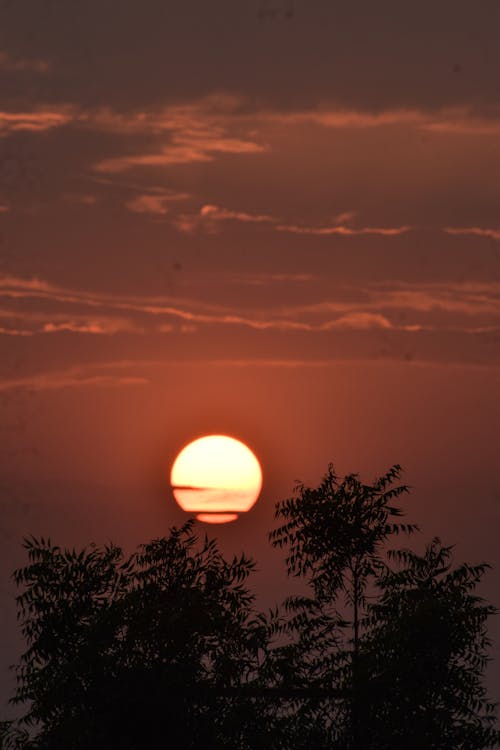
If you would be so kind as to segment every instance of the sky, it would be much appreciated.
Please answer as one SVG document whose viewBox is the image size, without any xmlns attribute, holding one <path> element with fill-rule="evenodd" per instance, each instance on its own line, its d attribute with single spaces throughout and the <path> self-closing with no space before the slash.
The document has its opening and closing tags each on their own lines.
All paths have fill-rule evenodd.
<svg viewBox="0 0 500 750">
<path fill-rule="evenodd" d="M 498 2 L 297 0 L 0 0 L 0 582 L 0 703 L 4 705 L 14 683 L 7 666 L 16 661 L 22 645 L 16 623 L 11 570 L 24 562 L 23 535 L 48 535 L 64 547 L 112 540 L 130 550 L 187 518 L 173 502 L 168 473 L 176 454 L 191 439 L 214 432 L 244 439 L 263 463 L 262 497 L 251 511 L 232 524 L 208 529 L 228 553 L 244 550 L 260 561 L 254 587 L 266 607 L 281 599 L 285 584 L 283 558 L 267 544 L 275 501 L 291 495 L 296 479 L 315 487 L 332 461 L 340 475 L 356 471 L 368 482 L 398 462 L 412 491 L 405 504 L 409 518 L 422 526 L 420 546 L 437 534 L 456 547 L 456 559 L 493 564 L 482 593 L 500 607 L 498 438 L 500 367 L 500 63 Z M 497 660 L 488 675 L 493 697 L 500 698 Z M 500 658 L 500 622 L 490 627 Z"/>
</svg>

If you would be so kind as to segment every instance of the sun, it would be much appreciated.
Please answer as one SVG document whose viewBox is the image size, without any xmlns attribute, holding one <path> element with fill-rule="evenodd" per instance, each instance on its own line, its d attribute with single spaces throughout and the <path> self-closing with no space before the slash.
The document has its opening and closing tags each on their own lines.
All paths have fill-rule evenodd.
<svg viewBox="0 0 500 750">
<path fill-rule="evenodd" d="M 225 435 L 208 435 L 192 441 L 180 451 L 172 466 L 170 479 L 174 496 L 180 507 L 185 511 L 196 514 L 198 520 L 207 523 L 223 523 L 236 520 L 239 514 L 246 512 L 253 506 L 259 497 L 262 486 L 262 472 L 260 464 L 253 452 L 241 441 Z"/>
</svg>

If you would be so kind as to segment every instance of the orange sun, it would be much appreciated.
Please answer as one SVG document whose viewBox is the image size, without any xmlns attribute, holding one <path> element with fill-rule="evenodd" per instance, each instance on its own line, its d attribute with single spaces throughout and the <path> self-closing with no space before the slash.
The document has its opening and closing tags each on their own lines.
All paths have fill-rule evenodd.
<svg viewBox="0 0 500 750">
<path fill-rule="evenodd" d="M 262 485 L 262 472 L 259 462 L 254 454 L 243 442 L 224 435 L 210 435 L 195 440 L 187 445 L 178 455 L 172 467 L 170 479 L 175 499 L 182 509 L 191 513 L 195 513 L 198 520 L 208 523 L 222 523 L 235 520 L 239 514 L 248 511 L 255 503 L 260 493 Z"/>
</svg>

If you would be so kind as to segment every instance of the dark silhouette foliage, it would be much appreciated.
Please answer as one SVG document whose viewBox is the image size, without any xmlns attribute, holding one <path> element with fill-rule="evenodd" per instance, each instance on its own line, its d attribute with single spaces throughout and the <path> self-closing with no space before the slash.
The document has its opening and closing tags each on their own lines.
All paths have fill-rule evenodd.
<svg viewBox="0 0 500 750">
<path fill-rule="evenodd" d="M 495 729 L 495 705 L 488 701 L 481 679 L 487 660 L 488 640 L 485 621 L 496 611 L 474 593 L 488 566 L 463 564 L 452 568 L 450 547 L 444 547 L 436 537 L 421 556 L 407 550 L 391 552 L 390 556 L 397 564 L 396 569 L 387 568 L 377 581 L 378 598 L 368 605 L 365 626 L 366 630 L 361 647 L 361 660 L 365 690 L 363 698 L 362 746 L 379 750 L 433 748 L 464 750 L 498 746 L 499 734 Z"/>
<path fill-rule="evenodd" d="M 18 687 L 13 701 L 26 711 L 20 721 L 0 724 L 0 747 L 12 750 L 62 750 L 174 748 L 301 750 L 479 750 L 500 746 L 500 735 L 495 728 L 495 706 L 488 701 L 482 682 L 489 644 L 485 624 L 495 610 L 475 593 L 488 565 L 452 565 L 451 550 L 435 538 L 422 556 L 406 549 L 392 550 L 389 543 L 401 534 L 412 535 L 417 527 L 404 522 L 399 501 L 408 488 L 400 483 L 399 465 L 369 485 L 352 474 L 340 480 L 331 466 L 317 489 L 299 485 L 294 496 L 276 504 L 277 528 L 270 533 L 271 544 L 285 551 L 288 574 L 303 579 L 307 593 L 286 598 L 281 608 L 267 614 L 256 611 L 248 583 L 255 563 L 243 555 L 226 561 L 213 540 L 196 538 L 192 521 L 128 555 L 114 545 L 67 551 L 43 539 L 26 539 L 28 564 L 13 574 L 19 587 L 18 613 L 27 648 L 17 668 Z"/>
<path fill-rule="evenodd" d="M 482 683 L 488 648 L 485 620 L 496 611 L 474 593 L 488 565 L 451 567 L 451 551 L 435 539 L 422 558 L 408 550 L 391 551 L 386 545 L 399 534 L 412 535 L 418 527 L 404 522 L 398 501 L 409 488 L 399 483 L 401 468 L 396 465 L 370 485 L 363 484 L 355 474 L 339 479 L 331 465 L 317 489 L 298 485 L 295 496 L 276 504 L 276 518 L 282 523 L 269 535 L 273 546 L 285 549 L 289 575 L 301 577 L 309 584 L 311 596 L 289 597 L 284 604 L 289 616 L 283 628 L 289 640 L 282 650 L 281 668 L 284 679 L 298 677 L 301 683 L 332 691 L 321 700 L 303 701 L 288 718 L 293 724 L 314 728 L 321 726 L 321 737 L 314 740 L 313 747 L 343 750 L 418 750 L 475 750 L 500 745 L 500 734 L 495 729 L 495 706 L 488 702 Z"/>
<path fill-rule="evenodd" d="M 200 736 L 206 748 L 245 747 L 239 735 L 245 731 L 246 717 L 256 725 L 254 713 L 261 708 L 254 701 L 238 702 L 236 717 L 233 701 L 218 692 L 254 681 L 259 649 L 266 638 L 266 622 L 252 614 L 252 597 L 244 584 L 254 565 L 245 557 L 226 562 L 213 541 L 206 540 L 199 546 L 189 521 L 183 528 L 173 530 L 168 538 L 155 540 L 127 558 L 118 547 L 92 548 L 79 552 L 61 549 L 44 540 L 31 539 L 25 542 L 31 564 L 15 573 L 16 582 L 25 588 L 18 601 L 21 624 L 29 646 L 18 669 L 19 688 L 13 702 L 30 705 L 24 721 L 39 731 L 31 748 L 143 748 L 157 745 L 175 748 L 198 748 Z"/>
<path fill-rule="evenodd" d="M 360 641 L 367 587 L 384 566 L 381 554 L 385 543 L 391 535 L 415 533 L 417 526 L 401 522 L 402 511 L 396 501 L 408 491 L 406 486 L 398 484 L 401 469 L 397 465 L 370 485 L 363 484 L 356 475 L 348 475 L 340 481 L 331 465 L 317 489 L 298 485 L 294 496 L 276 504 L 276 518 L 282 522 L 270 535 L 271 544 L 287 551 L 286 562 L 289 575 L 303 577 L 310 586 L 312 597 L 290 597 L 284 604 L 291 616 L 285 626 L 291 642 L 286 651 L 286 667 L 303 675 L 306 683 L 349 692 L 349 699 L 309 703 L 309 721 L 324 724 L 325 747 L 360 747 L 359 664 Z"/>
</svg>

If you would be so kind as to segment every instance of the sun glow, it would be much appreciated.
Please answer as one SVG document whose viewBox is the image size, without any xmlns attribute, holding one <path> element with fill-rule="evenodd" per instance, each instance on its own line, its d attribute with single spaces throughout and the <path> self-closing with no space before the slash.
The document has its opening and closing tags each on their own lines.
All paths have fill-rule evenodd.
<svg viewBox="0 0 500 750">
<path fill-rule="evenodd" d="M 255 455 L 243 442 L 224 435 L 210 435 L 198 439 L 187 445 L 178 455 L 172 467 L 170 478 L 174 496 L 180 507 L 187 512 L 196 514 L 198 520 L 207 523 L 225 523 L 236 520 L 239 513 L 247 512 L 255 503 L 260 493 L 262 485 L 262 473 L 260 465 Z"/>
</svg>

